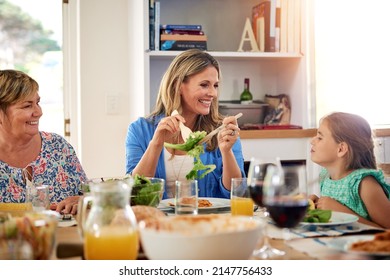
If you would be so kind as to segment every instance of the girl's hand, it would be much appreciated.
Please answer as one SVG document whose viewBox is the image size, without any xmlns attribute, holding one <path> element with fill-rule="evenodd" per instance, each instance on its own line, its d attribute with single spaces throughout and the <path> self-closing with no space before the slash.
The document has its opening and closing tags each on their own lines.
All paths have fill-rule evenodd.
<svg viewBox="0 0 390 280">
<path fill-rule="evenodd" d="M 318 201 L 319 197 L 317 195 L 313 194 L 309 196 L 309 200 L 310 199 L 316 204 Z"/>
<path fill-rule="evenodd" d="M 340 203 L 334 199 L 329 197 L 323 196 L 325 197 L 320 197 L 315 204 L 316 205 L 316 209 L 330 210 L 339 211 L 346 207 L 344 206 Z"/>
<path fill-rule="evenodd" d="M 225 128 L 222 129 L 218 134 L 218 144 L 221 151 L 221 152 L 225 152 L 231 150 L 232 147 L 237 140 L 239 136 L 240 129 L 238 126 L 236 118 L 233 116 L 228 116 L 230 117 L 226 117 L 223 121 L 223 124 L 225 124 Z"/>
</svg>

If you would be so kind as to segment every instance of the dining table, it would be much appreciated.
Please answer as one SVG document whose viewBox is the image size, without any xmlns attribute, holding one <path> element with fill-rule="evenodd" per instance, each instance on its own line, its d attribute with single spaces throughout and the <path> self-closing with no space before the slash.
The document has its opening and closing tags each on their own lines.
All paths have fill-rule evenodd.
<svg viewBox="0 0 390 280">
<path fill-rule="evenodd" d="M 375 259 L 379 256 L 374 256 L 370 254 L 359 254 L 329 245 L 341 243 L 346 239 L 365 237 L 372 237 L 383 230 L 354 221 L 350 223 L 333 226 L 314 227 L 312 226 L 299 226 L 291 230 L 288 240 L 284 237 L 282 230 L 275 226 L 269 218 L 264 216 L 263 210 L 258 209 L 254 212 L 253 219 L 266 219 L 267 223 L 267 232 L 270 239 L 270 245 L 287 253 L 283 256 L 277 258 L 284 260 L 344 260 L 367 259 Z M 55 250 L 53 250 L 52 259 L 68 260 L 83 260 L 83 241 L 80 233 L 80 229 L 74 216 L 71 221 L 59 221 L 57 230 Z M 231 215 L 229 208 L 205 212 L 223 215 Z M 148 259 L 141 251 L 138 256 L 139 261 Z M 168 209 L 161 209 L 167 211 L 168 215 L 175 215 Z M 259 248 L 263 245 L 261 239 L 256 247 Z M 385 258 L 389 258 L 388 254 Z"/>
</svg>

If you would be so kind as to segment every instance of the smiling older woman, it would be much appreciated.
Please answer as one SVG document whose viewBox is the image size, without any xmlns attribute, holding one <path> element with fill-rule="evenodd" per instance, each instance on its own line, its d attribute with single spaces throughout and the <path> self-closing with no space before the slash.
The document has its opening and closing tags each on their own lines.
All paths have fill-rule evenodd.
<svg viewBox="0 0 390 280">
<path fill-rule="evenodd" d="M 0 70 L 0 202 L 7 203 L 22 203 L 26 201 L 26 184 L 48 184 L 51 208 L 64 213 L 76 213 L 80 182 L 85 181 L 86 176 L 73 148 L 63 137 L 54 133 L 42 132 L 38 129 L 39 121 L 42 116 L 42 110 L 40 106 L 39 86 L 36 81 L 24 73 L 16 70 Z"/>
</svg>

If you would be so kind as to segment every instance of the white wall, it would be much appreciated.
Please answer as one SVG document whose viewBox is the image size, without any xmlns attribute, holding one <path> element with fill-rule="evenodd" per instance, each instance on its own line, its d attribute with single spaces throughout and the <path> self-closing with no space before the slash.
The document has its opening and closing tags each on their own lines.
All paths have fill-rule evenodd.
<svg viewBox="0 0 390 280">
<path fill-rule="evenodd" d="M 77 92 L 72 92 L 79 101 L 79 119 L 75 134 L 77 138 L 72 140 L 77 142 L 78 154 L 88 177 L 117 176 L 125 174 L 125 140 L 128 123 L 136 117 L 130 114 L 130 93 L 129 34 L 128 0 L 69 0 L 77 6 L 79 36 L 74 31 L 70 36 L 78 36 L 78 44 L 74 52 L 79 54 L 73 58 L 79 69 L 79 78 Z M 73 124 L 77 121 L 72 119 Z"/>
</svg>

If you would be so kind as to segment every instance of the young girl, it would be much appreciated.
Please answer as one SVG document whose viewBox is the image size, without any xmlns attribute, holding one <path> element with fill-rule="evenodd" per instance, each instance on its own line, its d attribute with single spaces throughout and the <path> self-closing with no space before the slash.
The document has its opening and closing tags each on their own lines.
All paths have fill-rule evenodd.
<svg viewBox="0 0 390 280">
<path fill-rule="evenodd" d="M 354 214 L 359 217 L 359 222 L 375 226 L 386 228 L 390 228 L 390 186 L 386 182 L 382 171 L 377 169 L 374 151 L 374 146 L 370 126 L 366 120 L 357 115 L 347 113 L 335 112 L 322 118 L 317 134 L 311 141 L 311 160 L 325 168 L 320 173 L 320 184 L 321 198 L 314 195 L 311 197 L 318 209 L 328 209 L 336 211 Z"/>
</svg>

